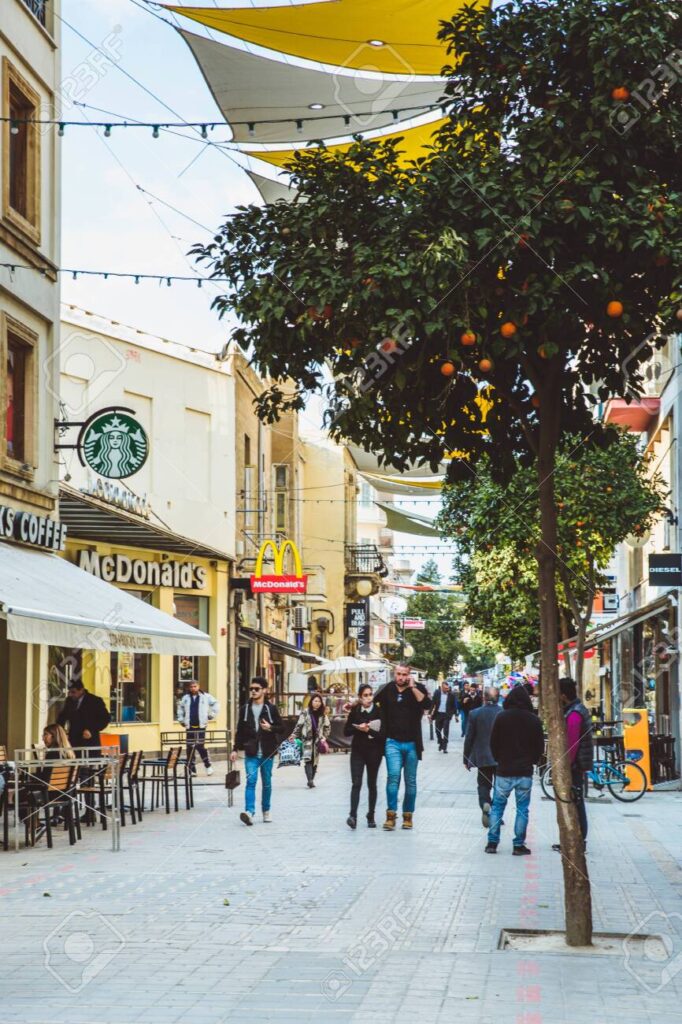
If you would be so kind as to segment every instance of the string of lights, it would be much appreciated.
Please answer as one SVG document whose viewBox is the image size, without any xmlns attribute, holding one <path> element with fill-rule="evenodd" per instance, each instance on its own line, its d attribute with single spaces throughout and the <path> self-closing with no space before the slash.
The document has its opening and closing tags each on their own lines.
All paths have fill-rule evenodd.
<svg viewBox="0 0 682 1024">
<path fill-rule="evenodd" d="M 200 289 L 203 284 L 228 283 L 227 279 L 214 279 L 195 276 L 171 274 L 153 274 L 133 272 L 105 271 L 86 269 L 43 267 L 35 267 L 14 262 L 0 262 L 0 268 L 8 269 L 10 273 L 20 270 L 32 271 L 45 276 L 50 272 L 65 275 L 70 275 L 74 281 L 81 276 L 99 277 L 105 280 L 112 278 L 133 280 L 135 284 L 139 284 L 143 281 L 152 280 L 170 287 L 175 282 L 195 282 Z"/>
<path fill-rule="evenodd" d="M 18 135 L 22 125 L 47 126 L 57 127 L 59 136 L 64 136 L 66 128 L 82 128 L 86 127 L 102 129 L 105 137 L 110 137 L 114 128 L 143 128 L 151 131 L 153 138 L 158 139 L 161 132 L 181 128 L 188 128 L 198 131 L 200 139 L 207 140 L 209 132 L 230 126 L 223 121 L 160 121 L 154 122 L 140 121 L 130 118 L 106 121 L 81 121 L 61 119 L 37 118 L 21 118 L 2 116 L 0 122 L 9 123 L 11 135 Z M 257 127 L 263 125 L 295 124 L 297 131 L 302 132 L 306 123 L 341 119 L 346 127 L 351 127 L 353 118 L 382 116 L 390 113 L 394 123 L 399 121 L 402 115 L 417 116 L 441 110 L 444 114 L 446 108 L 439 104 L 420 104 L 383 111 L 358 111 L 351 114 L 313 114 L 302 117 L 293 117 L 262 119 L 255 121 L 232 121 L 228 123 L 238 127 L 246 127 L 250 135 L 255 136 Z M 323 104 L 311 106 L 311 109 L 324 109 Z M 222 145 L 232 140 L 224 140 L 217 143 Z"/>
</svg>

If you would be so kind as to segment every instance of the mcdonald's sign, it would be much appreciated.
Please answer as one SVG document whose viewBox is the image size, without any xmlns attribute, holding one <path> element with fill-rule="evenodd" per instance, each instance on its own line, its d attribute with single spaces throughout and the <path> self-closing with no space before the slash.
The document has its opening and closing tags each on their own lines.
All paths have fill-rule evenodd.
<svg viewBox="0 0 682 1024">
<path fill-rule="evenodd" d="M 300 553 L 292 540 L 286 540 L 278 547 L 274 540 L 268 539 L 260 547 L 256 561 L 255 570 L 250 579 L 251 590 L 254 594 L 261 593 L 284 593 L 305 594 L 307 590 L 307 576 L 303 575 Z M 267 551 L 272 550 L 274 561 L 274 574 L 263 575 L 263 564 Z M 291 553 L 295 571 L 295 575 L 284 574 L 284 560 L 288 549 Z"/>
</svg>

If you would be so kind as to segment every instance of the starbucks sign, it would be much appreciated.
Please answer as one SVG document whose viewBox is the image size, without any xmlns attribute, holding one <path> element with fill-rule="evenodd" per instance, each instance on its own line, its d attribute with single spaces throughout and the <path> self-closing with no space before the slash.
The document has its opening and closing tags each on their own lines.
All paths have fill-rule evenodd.
<svg viewBox="0 0 682 1024">
<path fill-rule="evenodd" d="M 115 407 L 102 410 L 89 418 L 82 426 L 77 445 L 81 461 L 100 476 L 109 479 L 124 479 L 138 472 L 146 461 L 149 450 L 149 439 L 144 429 L 134 417 L 133 410 L 120 407 Z"/>
</svg>

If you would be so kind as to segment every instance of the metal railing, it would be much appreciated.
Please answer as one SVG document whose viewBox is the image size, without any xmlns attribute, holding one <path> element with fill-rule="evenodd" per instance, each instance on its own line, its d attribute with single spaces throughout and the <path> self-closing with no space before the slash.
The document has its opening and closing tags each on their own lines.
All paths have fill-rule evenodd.
<svg viewBox="0 0 682 1024">
<path fill-rule="evenodd" d="M 46 18 L 47 4 L 48 0 L 23 0 L 24 3 L 44 27 L 46 24 Z"/>
<path fill-rule="evenodd" d="M 378 547 L 372 543 L 368 545 L 346 545 L 345 554 L 346 570 L 351 573 L 363 573 L 387 575 L 387 568 Z"/>
</svg>

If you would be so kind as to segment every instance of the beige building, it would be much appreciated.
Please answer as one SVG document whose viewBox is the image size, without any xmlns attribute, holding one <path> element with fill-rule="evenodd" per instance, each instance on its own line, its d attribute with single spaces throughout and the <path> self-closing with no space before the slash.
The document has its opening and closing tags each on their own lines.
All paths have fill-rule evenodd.
<svg viewBox="0 0 682 1024">
<path fill-rule="evenodd" d="M 0 21 L 0 99 L 4 121 L 0 135 L 1 208 L 0 213 L 0 397 L 0 546 L 0 573 L 5 549 L 16 544 L 49 549 L 55 546 L 54 527 L 44 524 L 56 515 L 58 466 L 53 450 L 53 424 L 58 412 L 58 375 L 59 287 L 57 271 L 60 248 L 60 151 L 58 134 L 28 123 L 32 118 L 50 116 L 55 108 L 55 95 L 60 81 L 59 0 L 3 0 Z M 25 745 L 37 738 L 39 701 L 26 696 L 38 691 L 48 663 L 45 646 L 8 641 L 6 621 L 0 621 L 0 743 L 9 743 L 10 747 Z M 12 595 L 0 592 L 3 608 Z M 6 568 L 13 555 L 9 552 L 4 560 Z M 27 532 L 29 524 L 34 526 L 32 538 Z M 45 543 L 49 531 L 52 543 Z"/>
</svg>

